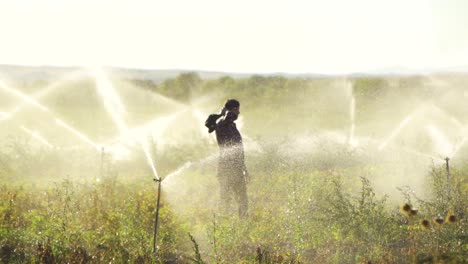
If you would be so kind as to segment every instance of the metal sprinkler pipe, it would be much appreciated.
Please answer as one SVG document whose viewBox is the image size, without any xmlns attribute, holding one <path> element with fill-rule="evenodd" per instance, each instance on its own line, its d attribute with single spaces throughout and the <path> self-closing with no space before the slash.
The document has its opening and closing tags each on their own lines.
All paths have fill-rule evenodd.
<svg viewBox="0 0 468 264">
<path fill-rule="evenodd" d="M 156 206 L 155 221 L 154 229 L 153 246 L 153 252 L 156 256 L 157 254 L 157 239 L 159 227 L 159 211 L 160 207 L 161 191 L 161 187 L 162 179 L 160 178 L 156 178 L 152 179 L 158 184 L 158 190 Z"/>
<path fill-rule="evenodd" d="M 446 164 L 446 182 L 448 198 L 450 199 L 450 191 L 451 193 L 450 186 L 450 173 L 449 160 L 451 160 L 447 157 L 445 158 Z"/>
</svg>

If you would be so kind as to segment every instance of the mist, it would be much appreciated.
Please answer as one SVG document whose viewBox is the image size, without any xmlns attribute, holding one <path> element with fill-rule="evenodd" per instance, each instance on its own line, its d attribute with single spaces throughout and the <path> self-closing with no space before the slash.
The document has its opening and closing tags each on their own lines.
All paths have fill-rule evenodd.
<svg viewBox="0 0 468 264">
<path fill-rule="evenodd" d="M 236 122 L 243 138 L 247 163 L 251 176 L 248 192 L 251 197 L 250 206 L 253 215 L 260 209 L 291 208 L 291 195 L 313 196 L 309 187 L 319 185 L 336 178 L 344 183 L 349 194 L 358 194 L 360 178 L 368 180 L 378 198 L 389 200 L 387 207 L 396 207 L 404 201 L 404 189 L 421 199 L 433 199 L 435 193 L 427 186 L 433 170 L 443 170 L 447 164 L 456 171 L 466 170 L 468 162 L 468 94 L 465 87 L 468 83 L 468 75 L 462 73 L 400 76 L 361 76 L 299 77 L 275 75 L 227 76 L 205 79 L 195 72 L 186 72 L 155 83 L 154 78 L 139 79 L 110 68 L 78 69 L 72 68 L 47 78 L 25 79 L 3 74 L 0 83 L 0 175 L 3 184 L 47 189 L 63 180 L 96 186 L 110 180 L 128 184 L 139 183 L 151 187 L 150 192 L 157 192 L 153 179 L 161 180 L 163 205 L 176 215 L 179 220 L 191 222 L 190 232 L 196 236 L 202 248 L 211 246 L 203 226 L 210 222 L 210 217 L 234 217 L 219 208 L 219 188 L 216 176 L 218 148 L 214 134 L 209 134 L 204 123 L 209 114 L 218 113 L 228 97 L 241 101 L 241 115 Z"/>
</svg>

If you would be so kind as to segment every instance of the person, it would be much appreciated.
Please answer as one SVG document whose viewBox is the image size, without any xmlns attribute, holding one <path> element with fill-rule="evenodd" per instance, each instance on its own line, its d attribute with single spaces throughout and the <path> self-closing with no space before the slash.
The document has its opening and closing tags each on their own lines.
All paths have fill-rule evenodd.
<svg viewBox="0 0 468 264">
<path fill-rule="evenodd" d="M 219 115 L 214 114 L 208 117 L 206 124 L 210 133 L 215 131 L 216 137 L 220 152 L 218 166 L 217 176 L 220 184 L 221 198 L 224 208 L 229 208 L 233 197 L 239 205 L 239 214 L 242 218 L 247 215 L 248 205 L 246 182 L 249 176 L 245 163 L 244 152 L 242 137 L 236 126 L 235 122 L 240 114 L 240 102 L 234 99 L 228 99 L 225 104 L 223 109 Z M 215 121 L 223 116 L 223 118 L 218 122 Z"/>
</svg>

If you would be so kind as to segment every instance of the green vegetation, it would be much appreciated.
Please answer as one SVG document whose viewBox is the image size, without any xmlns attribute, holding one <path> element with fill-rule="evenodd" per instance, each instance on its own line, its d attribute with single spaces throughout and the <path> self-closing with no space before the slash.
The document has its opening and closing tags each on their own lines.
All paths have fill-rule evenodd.
<svg viewBox="0 0 468 264">
<path fill-rule="evenodd" d="M 428 89 L 423 77 L 391 78 L 355 78 L 351 80 L 356 100 L 357 137 L 362 145 L 357 148 L 350 147 L 345 140 L 350 126 L 349 94 L 343 88 L 344 80 L 329 78 L 312 79 L 256 76 L 237 80 L 228 76 L 212 80 L 204 80 L 194 73 L 186 73 L 158 84 L 147 80 L 112 80 L 115 86 L 119 88 L 129 113 L 137 113 L 141 125 L 156 113 L 163 115 L 188 105 L 207 115 L 220 109 L 226 97 L 238 98 L 242 102 L 241 112 L 243 117 L 247 164 L 252 178 L 248 185 L 249 217 L 239 219 L 235 203 L 229 211 L 218 207 L 218 183 L 216 177 L 216 143 L 200 133 L 200 123 L 176 120 L 167 135 L 181 140 L 161 144 L 156 137 L 150 142 L 152 155 L 162 178 L 192 160 L 193 164 L 163 182 L 157 255 L 153 251 L 153 233 L 157 188 L 142 152 L 138 147 L 130 146 L 130 158 L 119 160 L 105 150 L 101 153 L 91 148 L 41 148 L 24 136 L 2 137 L 0 148 L 0 259 L 5 263 L 326 263 L 462 263 L 467 261 L 468 242 L 466 209 L 468 205 L 468 175 L 466 145 L 451 161 L 449 183 L 444 162 L 434 159 L 432 167 L 427 156 L 404 151 L 413 147 L 422 154 L 439 155 L 430 138 L 417 130 L 428 122 L 453 133 L 460 131 L 450 127 L 430 107 L 426 115 L 416 116 L 413 126 L 382 151 L 376 149 L 393 128 L 421 102 L 429 102 L 445 109 L 465 124 L 468 109 L 457 107 L 461 89 L 455 88 L 444 98 L 439 88 Z M 75 83 L 81 90 L 68 89 L 69 93 L 59 92 L 43 100 L 62 118 L 75 121 L 74 125 L 96 141 L 115 136 L 115 127 L 102 110 L 103 106 L 93 92 L 93 82 L 84 81 Z M 3 133 L 15 125 L 38 117 L 25 110 Z M 57 137 L 65 133 L 43 121 L 44 131 L 57 131 Z M 166 97 L 156 103 L 148 99 L 150 94 Z M 376 142 L 368 141 L 358 135 L 371 135 Z M 77 141 L 71 137 L 61 142 Z M 92 121 L 88 116 L 95 111 Z M 81 103 L 88 100 L 85 108 Z"/>
<path fill-rule="evenodd" d="M 148 178 L 132 181 L 106 177 L 99 183 L 81 183 L 63 179 L 48 187 L 31 187 L 27 184 L 16 187 L 2 183 L 0 195 L 0 251 L 3 262 L 65 262 L 84 263 L 121 262 L 149 263 L 153 262 L 208 263 L 330 263 L 360 263 L 369 261 L 378 263 L 427 262 L 445 262 L 459 263 L 466 258 L 467 243 L 466 194 L 468 175 L 458 172 L 452 175 L 450 197 L 446 192 L 443 169 L 437 167 L 427 177 L 434 198 L 422 200 L 403 190 L 401 202 L 420 208 L 415 214 L 408 214 L 375 193 L 368 179 L 352 176 L 360 174 L 359 167 L 352 170 L 338 169 L 301 171 L 275 165 L 275 157 L 267 157 L 252 169 L 256 174 L 249 186 L 250 214 L 247 219 L 239 219 L 235 212 L 221 212 L 212 206 L 216 197 L 206 191 L 217 183 L 206 169 L 195 169 L 185 174 L 182 189 L 186 188 L 185 192 L 163 191 L 163 201 L 157 258 L 152 253 L 152 240 L 156 193 Z M 443 223 L 432 222 L 442 216 Z M 178 202 L 186 201 L 184 205 L 173 201 L 178 195 Z M 426 226 L 420 224 L 424 220 L 429 220 Z M 447 217 L 451 215 L 455 218 L 450 221 Z"/>
</svg>

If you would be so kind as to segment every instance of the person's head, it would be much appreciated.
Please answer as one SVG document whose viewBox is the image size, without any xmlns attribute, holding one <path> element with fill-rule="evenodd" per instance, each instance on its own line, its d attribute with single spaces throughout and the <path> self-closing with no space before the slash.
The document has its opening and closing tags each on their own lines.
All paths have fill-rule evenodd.
<svg viewBox="0 0 468 264">
<path fill-rule="evenodd" d="M 240 114 L 240 102 L 235 99 L 228 99 L 225 104 L 225 109 L 238 115 Z"/>
</svg>

